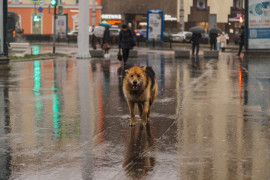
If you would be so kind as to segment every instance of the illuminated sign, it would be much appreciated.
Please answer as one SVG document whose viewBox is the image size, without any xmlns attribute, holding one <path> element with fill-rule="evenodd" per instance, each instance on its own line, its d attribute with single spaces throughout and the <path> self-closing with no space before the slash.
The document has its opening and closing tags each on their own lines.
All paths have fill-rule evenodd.
<svg viewBox="0 0 270 180">
<path fill-rule="evenodd" d="M 147 13 L 147 40 L 153 40 L 153 39 L 158 41 L 162 41 L 163 39 L 163 19 L 164 21 L 163 11 L 154 9 L 156 10 L 148 10 Z"/>
<path fill-rule="evenodd" d="M 103 19 L 122 19 L 121 15 L 119 14 L 102 14 L 101 17 Z"/>
<path fill-rule="evenodd" d="M 164 20 L 167 21 L 177 21 L 177 18 L 175 17 L 170 16 L 172 15 L 165 14 Z"/>
<path fill-rule="evenodd" d="M 107 20 L 107 24 L 108 23 L 112 25 L 119 24 L 123 22 L 120 20 Z"/>
</svg>

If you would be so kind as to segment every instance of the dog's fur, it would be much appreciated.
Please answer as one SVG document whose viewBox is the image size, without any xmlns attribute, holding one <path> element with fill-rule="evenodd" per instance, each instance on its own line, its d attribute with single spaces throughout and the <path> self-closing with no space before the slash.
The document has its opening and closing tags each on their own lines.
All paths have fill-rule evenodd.
<svg viewBox="0 0 270 180">
<path fill-rule="evenodd" d="M 130 113 L 131 118 L 130 123 L 131 126 L 135 125 L 135 116 L 134 112 L 135 104 L 137 104 L 139 109 L 140 115 L 144 122 L 145 123 L 149 120 L 150 112 L 151 105 L 152 105 L 156 97 L 157 93 L 157 86 L 155 74 L 152 68 L 150 67 L 135 67 L 125 70 L 126 74 L 124 79 L 123 82 L 123 92 L 129 107 Z"/>
</svg>

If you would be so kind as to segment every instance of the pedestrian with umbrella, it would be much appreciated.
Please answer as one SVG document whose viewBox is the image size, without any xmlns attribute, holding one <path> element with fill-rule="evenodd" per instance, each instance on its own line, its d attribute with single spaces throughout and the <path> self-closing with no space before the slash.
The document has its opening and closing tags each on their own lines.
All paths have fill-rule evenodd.
<svg viewBox="0 0 270 180">
<path fill-rule="evenodd" d="M 221 29 L 217 28 L 218 27 L 214 27 L 209 30 L 210 44 L 210 50 L 217 50 L 217 41 L 218 33 L 221 33 L 222 32 Z"/>
<path fill-rule="evenodd" d="M 105 22 L 101 22 L 100 21 L 99 26 L 102 26 L 106 28 L 110 28 L 111 26 L 112 25 L 108 23 L 104 21 Z"/>
<path fill-rule="evenodd" d="M 199 48 L 200 40 L 202 38 L 202 34 L 200 34 L 205 32 L 203 28 L 199 27 L 193 27 L 188 30 L 192 32 L 191 42 L 192 46 L 192 55 L 194 55 L 195 49 L 196 47 L 196 54 L 197 56 L 199 52 Z"/>
</svg>

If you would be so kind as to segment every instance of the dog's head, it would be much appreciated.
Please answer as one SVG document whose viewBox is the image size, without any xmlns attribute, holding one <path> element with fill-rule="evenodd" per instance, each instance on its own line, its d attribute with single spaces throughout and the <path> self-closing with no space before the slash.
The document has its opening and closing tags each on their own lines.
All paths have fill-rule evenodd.
<svg viewBox="0 0 270 180">
<path fill-rule="evenodd" d="M 126 74 L 126 78 L 131 89 L 132 90 L 136 91 L 140 89 L 145 82 L 146 81 L 146 77 L 145 73 L 146 67 L 141 67 L 143 68 L 138 67 L 135 67 L 131 68 L 127 70 L 125 70 Z"/>
</svg>

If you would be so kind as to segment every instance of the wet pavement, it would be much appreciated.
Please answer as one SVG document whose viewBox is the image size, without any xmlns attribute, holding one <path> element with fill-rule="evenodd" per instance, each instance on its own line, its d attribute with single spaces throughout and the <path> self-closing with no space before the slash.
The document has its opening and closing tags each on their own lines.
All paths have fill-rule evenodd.
<svg viewBox="0 0 270 180">
<path fill-rule="evenodd" d="M 115 53 L 110 60 L 100 59 L 83 60 L 70 57 L 64 57 L 55 59 L 11 62 L 11 71 L 0 73 L 0 179 L 25 179 L 29 180 L 102 179 L 151 179 L 155 180 L 174 179 L 188 179 L 192 180 L 201 179 L 228 179 L 232 180 L 245 179 L 266 180 L 270 178 L 270 61 L 266 58 L 256 59 L 238 58 L 231 53 L 220 53 L 219 59 L 205 59 L 201 56 L 188 59 L 175 59 L 172 51 L 140 51 L 138 58 L 130 59 L 127 65 L 152 66 L 156 73 L 158 86 L 158 96 L 152 107 L 150 123 L 144 126 L 137 114 L 136 119 L 137 125 L 133 128 L 129 127 L 129 111 L 121 90 L 122 75 L 123 69 L 120 63 L 115 60 Z"/>
</svg>

